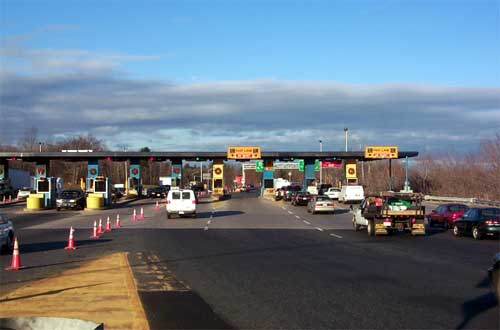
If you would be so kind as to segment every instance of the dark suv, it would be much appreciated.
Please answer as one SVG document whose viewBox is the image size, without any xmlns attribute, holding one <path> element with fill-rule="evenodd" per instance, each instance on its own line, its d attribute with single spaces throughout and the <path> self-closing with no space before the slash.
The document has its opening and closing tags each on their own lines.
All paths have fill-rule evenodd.
<svg viewBox="0 0 500 330">
<path fill-rule="evenodd" d="M 84 210 L 86 203 L 86 198 L 85 193 L 81 190 L 64 190 L 57 199 L 56 202 L 57 211 L 60 211 L 62 209 L 79 209 Z"/>
</svg>

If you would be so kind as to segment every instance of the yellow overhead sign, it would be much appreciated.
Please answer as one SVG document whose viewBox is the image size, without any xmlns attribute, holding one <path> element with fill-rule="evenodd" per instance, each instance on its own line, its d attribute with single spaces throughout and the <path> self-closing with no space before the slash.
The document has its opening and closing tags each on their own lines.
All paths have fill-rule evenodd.
<svg viewBox="0 0 500 330">
<path fill-rule="evenodd" d="M 261 157 L 261 148 L 257 146 L 229 146 L 227 150 L 227 158 L 230 159 L 260 159 Z"/>
<path fill-rule="evenodd" d="M 398 147 L 396 146 L 366 146 L 365 149 L 365 158 L 383 159 L 390 158 L 398 158 Z"/>
</svg>

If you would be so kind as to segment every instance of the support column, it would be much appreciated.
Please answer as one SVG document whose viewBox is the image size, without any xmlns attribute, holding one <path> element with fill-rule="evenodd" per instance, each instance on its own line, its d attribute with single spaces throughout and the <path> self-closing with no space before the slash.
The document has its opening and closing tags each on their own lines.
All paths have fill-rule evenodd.
<svg viewBox="0 0 500 330">
<path fill-rule="evenodd" d="M 357 163 L 356 159 L 347 159 L 345 162 L 345 171 L 346 185 L 352 184 L 356 184 L 358 183 L 357 172 Z"/>
<path fill-rule="evenodd" d="M 129 191 L 132 190 L 136 190 L 138 196 L 142 195 L 141 186 L 140 165 L 140 160 L 138 159 L 130 159 L 129 176 Z"/>
<path fill-rule="evenodd" d="M 98 159 L 89 159 L 87 162 L 87 166 L 88 172 L 87 170 L 86 189 L 88 191 L 93 191 L 94 189 L 94 183 L 97 176 L 99 176 L 99 170 Z"/>
<path fill-rule="evenodd" d="M 179 187 L 181 186 L 182 172 L 182 160 L 175 160 L 171 162 L 171 172 L 172 182 L 172 186 Z"/>
<path fill-rule="evenodd" d="M 212 187 L 213 195 L 222 196 L 224 193 L 224 170 L 223 159 L 215 159 L 213 163 L 212 170 Z"/>
<path fill-rule="evenodd" d="M 262 187 L 262 191 L 264 195 L 274 195 L 274 161 L 272 160 L 265 159 L 264 161 L 263 180 Z"/>
<path fill-rule="evenodd" d="M 9 163 L 7 159 L 1 159 L 0 162 L 0 182 L 5 181 L 7 181 L 9 178 Z"/>
<path fill-rule="evenodd" d="M 304 173 L 303 190 L 307 192 L 307 187 L 313 182 L 315 181 L 315 160 L 313 159 L 305 159 L 304 162 Z"/>
<path fill-rule="evenodd" d="M 392 191 L 392 160 L 393 159 L 389 158 L 389 176 L 388 181 L 389 179 L 388 185 L 389 191 Z"/>
</svg>

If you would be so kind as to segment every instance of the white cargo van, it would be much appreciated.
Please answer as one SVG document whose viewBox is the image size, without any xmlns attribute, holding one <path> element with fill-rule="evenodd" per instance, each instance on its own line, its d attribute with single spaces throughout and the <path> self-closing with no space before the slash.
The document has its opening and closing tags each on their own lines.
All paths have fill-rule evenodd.
<svg viewBox="0 0 500 330">
<path fill-rule="evenodd" d="M 197 200 L 195 194 L 193 190 L 186 189 L 182 190 L 178 189 L 174 189 L 169 191 L 167 198 L 166 210 L 168 219 L 172 218 L 173 215 L 183 216 L 188 215 L 194 218 L 196 217 L 196 210 Z"/>
<path fill-rule="evenodd" d="M 364 190 L 362 186 L 358 185 L 351 185 L 349 186 L 342 186 L 342 188 L 339 194 L 338 198 L 339 202 L 348 203 L 356 203 L 361 202 L 364 198 Z"/>
</svg>

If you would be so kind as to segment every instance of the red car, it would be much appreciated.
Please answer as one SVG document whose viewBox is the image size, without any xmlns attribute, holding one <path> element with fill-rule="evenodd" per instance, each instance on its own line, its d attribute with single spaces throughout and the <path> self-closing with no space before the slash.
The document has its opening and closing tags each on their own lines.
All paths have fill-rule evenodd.
<svg viewBox="0 0 500 330">
<path fill-rule="evenodd" d="M 435 224 L 442 226 L 446 229 L 453 227 L 455 220 L 462 216 L 470 208 L 466 205 L 453 203 L 455 204 L 444 204 L 440 205 L 434 210 L 429 214 L 427 216 L 428 223 L 432 228 Z"/>
</svg>

